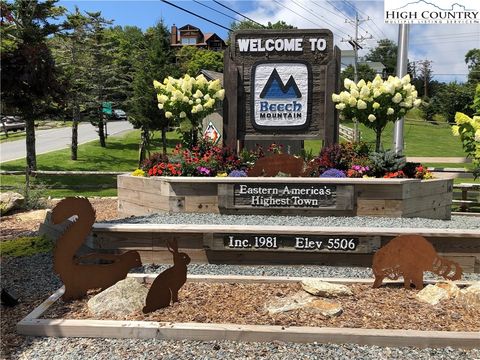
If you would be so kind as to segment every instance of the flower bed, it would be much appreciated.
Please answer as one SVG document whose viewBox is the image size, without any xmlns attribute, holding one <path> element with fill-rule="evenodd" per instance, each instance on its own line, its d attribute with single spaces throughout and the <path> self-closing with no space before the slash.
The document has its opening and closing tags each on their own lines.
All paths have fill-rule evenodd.
<svg viewBox="0 0 480 360">
<path fill-rule="evenodd" d="M 274 214 L 316 216 L 351 216 L 362 215 L 396 217 L 419 217 L 439 219 L 450 219 L 453 179 L 439 179 L 429 180 L 405 179 L 322 178 L 256 177 L 239 178 L 227 177 L 141 177 L 121 174 L 118 178 L 118 194 L 119 214 L 124 216 L 141 215 L 158 212 L 206 212 L 230 214 Z M 322 201 L 305 204 L 305 200 L 316 198 L 305 194 L 309 190 L 318 193 L 323 189 L 325 194 L 320 196 Z M 257 201 L 252 204 L 251 200 L 254 196 L 247 192 L 256 192 L 271 193 L 271 195 L 262 195 L 263 202 Z M 301 195 L 282 196 L 281 192 L 286 186 L 291 193 L 305 193 Z M 290 204 L 286 204 L 287 199 L 291 199 Z M 265 202 L 271 198 L 270 205 Z"/>
</svg>

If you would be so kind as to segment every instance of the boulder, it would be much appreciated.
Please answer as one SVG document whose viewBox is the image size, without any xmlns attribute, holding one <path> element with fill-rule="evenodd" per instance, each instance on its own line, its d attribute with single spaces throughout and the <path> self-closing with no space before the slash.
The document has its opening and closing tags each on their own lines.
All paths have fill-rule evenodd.
<svg viewBox="0 0 480 360">
<path fill-rule="evenodd" d="M 436 286 L 429 284 L 431 285 L 428 285 L 416 294 L 416 298 L 421 301 L 424 302 L 434 305 L 438 304 L 441 301 L 449 298 L 449 294 L 447 290 L 441 287 Z"/>
<path fill-rule="evenodd" d="M 344 311 L 340 303 L 334 301 L 322 299 L 317 298 L 311 302 L 306 305 L 306 308 L 320 313 L 325 316 L 330 317 L 341 315 L 340 314 Z"/>
<path fill-rule="evenodd" d="M 88 302 L 88 308 L 93 314 L 98 316 L 111 314 L 122 315 L 128 315 L 137 311 L 141 311 L 145 305 L 145 301 L 148 291 L 148 289 L 133 278 L 126 278 L 91 298 Z"/>
<path fill-rule="evenodd" d="M 307 292 L 315 296 L 327 297 L 329 298 L 334 297 L 345 296 L 349 296 L 353 295 L 352 291 L 345 285 L 329 283 L 318 279 L 304 279 L 301 283 L 302 288 Z"/>
<path fill-rule="evenodd" d="M 21 194 L 14 192 L 4 192 L 0 194 L 0 215 L 4 215 L 13 210 L 19 208 L 23 205 L 25 199 L 24 198 Z"/>
<path fill-rule="evenodd" d="M 450 281 L 443 281 L 436 283 L 435 286 L 443 289 L 447 291 L 448 295 L 448 298 L 454 298 L 458 296 L 460 292 L 460 290 L 459 288 L 454 282 Z"/>
<path fill-rule="evenodd" d="M 329 317 L 341 314 L 343 310 L 341 306 L 338 302 L 329 301 L 329 300 L 320 299 L 305 292 L 301 291 L 296 293 L 293 295 L 277 299 L 266 305 L 265 308 L 270 315 L 301 309 L 317 312 Z"/>
<path fill-rule="evenodd" d="M 480 281 L 478 281 L 473 283 L 473 284 L 466 288 L 461 290 L 458 297 L 458 301 L 465 307 L 471 309 L 476 309 L 480 310 Z"/>
</svg>

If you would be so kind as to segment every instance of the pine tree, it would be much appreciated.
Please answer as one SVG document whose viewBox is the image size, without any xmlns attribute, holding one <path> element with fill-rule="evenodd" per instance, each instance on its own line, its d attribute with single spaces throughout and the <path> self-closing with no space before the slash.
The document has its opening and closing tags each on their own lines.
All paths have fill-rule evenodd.
<svg viewBox="0 0 480 360">
<path fill-rule="evenodd" d="M 142 140 L 140 146 L 139 163 L 141 163 L 145 158 L 149 145 L 152 131 L 157 130 L 161 130 L 162 136 L 163 152 L 166 153 L 166 134 L 169 124 L 169 122 L 158 108 L 157 96 L 153 86 L 153 80 L 163 81 L 165 77 L 177 75 L 174 65 L 175 55 L 170 46 L 170 35 L 162 20 L 154 27 L 148 28 L 144 36 L 144 43 L 145 49 L 136 66 L 136 71 L 134 81 L 134 93 L 132 106 L 133 114 L 130 120 L 136 128 L 141 128 L 142 132 Z"/>
<path fill-rule="evenodd" d="M 67 15 L 67 26 L 71 31 L 56 37 L 52 39 L 51 44 L 52 50 L 57 64 L 61 70 L 61 79 L 66 89 L 63 109 L 66 114 L 71 114 L 72 121 L 71 160 L 77 160 L 78 146 L 78 125 L 81 120 L 81 109 L 88 100 L 88 93 L 89 85 L 87 81 L 87 77 L 88 69 L 86 65 L 92 62 L 88 56 L 87 41 L 87 27 L 89 23 L 89 18 L 81 14 L 77 6 L 74 12 Z"/>
<path fill-rule="evenodd" d="M 47 0 L 43 1 L 33 0 L 29 1 L 17 0 L 11 3 L 2 2 L 2 29 L 4 25 L 8 27 L 8 31 L 2 31 L 1 76 L 1 94 L 2 100 L 7 106 L 17 109 L 23 116 L 26 126 L 26 140 L 27 166 L 30 171 L 37 169 L 36 159 L 34 119 L 45 111 L 52 97 L 57 96 L 61 90 L 58 85 L 55 63 L 50 50 L 46 43 L 48 37 L 62 30 L 63 24 L 53 21 L 63 14 L 65 10 L 61 7 L 56 6 L 56 0 Z"/>
</svg>

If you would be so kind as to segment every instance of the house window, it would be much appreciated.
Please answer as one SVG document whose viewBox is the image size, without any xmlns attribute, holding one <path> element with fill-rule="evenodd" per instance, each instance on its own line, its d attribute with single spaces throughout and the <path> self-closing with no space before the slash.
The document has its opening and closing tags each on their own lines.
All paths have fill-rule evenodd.
<svg viewBox="0 0 480 360">
<path fill-rule="evenodd" d="M 184 45 L 195 45 L 196 43 L 196 38 L 182 37 L 181 42 Z"/>
</svg>

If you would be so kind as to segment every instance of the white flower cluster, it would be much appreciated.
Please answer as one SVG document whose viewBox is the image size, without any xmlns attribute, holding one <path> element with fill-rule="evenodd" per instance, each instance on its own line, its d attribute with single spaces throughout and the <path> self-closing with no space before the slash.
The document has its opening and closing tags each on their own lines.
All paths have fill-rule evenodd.
<svg viewBox="0 0 480 360">
<path fill-rule="evenodd" d="M 158 108 L 163 110 L 166 118 L 168 119 L 172 118 L 187 130 L 198 125 L 201 119 L 214 111 L 216 102 L 224 100 L 225 90 L 221 88 L 220 80 L 209 81 L 202 75 L 195 77 L 186 75 L 182 78 L 176 79 L 171 77 L 165 78 L 162 84 L 154 79 L 153 84 L 157 92 Z"/>
<path fill-rule="evenodd" d="M 379 121 L 383 122 L 390 121 L 394 121 L 405 114 L 407 110 L 420 105 L 421 100 L 417 98 L 418 94 L 414 87 L 410 82 L 409 74 L 401 78 L 389 76 L 384 82 L 378 74 L 373 81 L 365 82 L 363 79 L 356 83 L 349 79 L 345 79 L 344 86 L 346 90 L 336 94 L 332 94 L 332 100 L 336 103 L 336 109 L 340 110 L 340 119 L 346 119 L 357 120 L 371 127 L 375 126 L 374 122 Z"/>
</svg>

